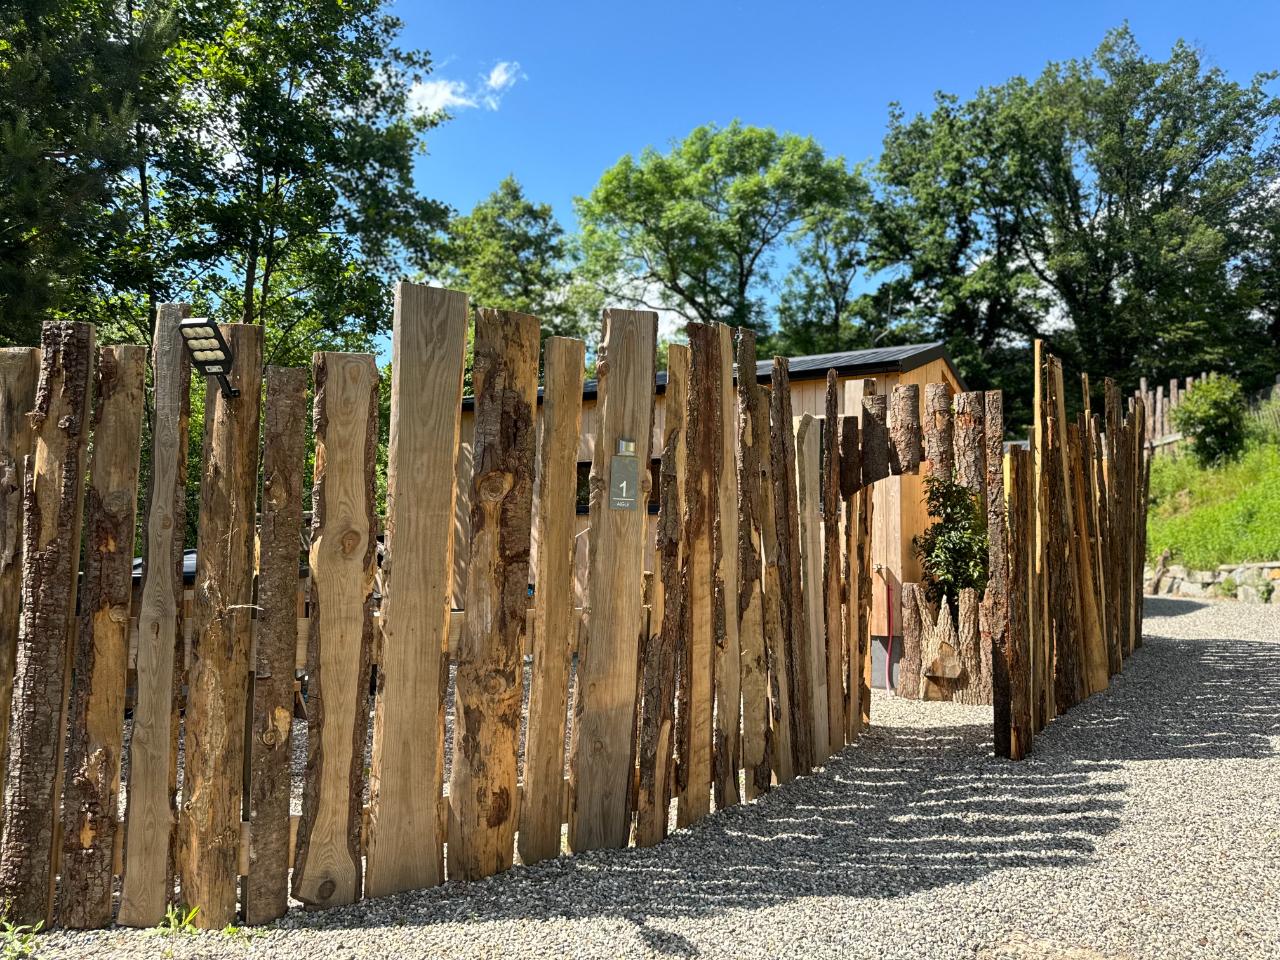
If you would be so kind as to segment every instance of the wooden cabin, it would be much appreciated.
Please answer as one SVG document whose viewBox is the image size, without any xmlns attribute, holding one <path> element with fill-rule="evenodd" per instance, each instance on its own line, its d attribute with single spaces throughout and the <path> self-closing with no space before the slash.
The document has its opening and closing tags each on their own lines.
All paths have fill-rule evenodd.
<svg viewBox="0 0 1280 960">
<path fill-rule="evenodd" d="M 826 371 L 835 368 L 841 383 L 840 415 L 854 413 L 861 380 L 875 380 L 877 393 L 888 394 L 896 384 L 918 384 L 922 389 L 928 382 L 947 382 L 957 393 L 965 388 L 943 344 L 936 342 L 798 357 L 790 359 L 793 416 L 797 419 L 807 413 L 821 419 L 825 413 Z M 900 584 L 920 579 L 920 568 L 911 541 L 929 525 L 920 475 L 886 477 L 875 484 L 873 519 L 873 582 L 872 633 L 879 651 L 873 679 L 876 686 L 884 686 L 884 659 L 891 620 L 893 636 L 901 637 Z M 579 457 L 578 540 L 575 559 L 576 603 L 581 606 L 585 595 L 588 527 L 587 484 L 596 430 L 597 383 L 591 379 L 584 384 Z M 467 557 L 473 399 L 464 398 L 461 420 L 461 451 L 458 460 L 458 499 L 455 520 L 454 607 L 463 608 Z M 665 370 L 656 376 L 652 452 L 659 453 L 664 426 Z M 757 362 L 756 376 L 762 385 L 771 382 L 772 361 Z M 652 569 L 656 524 L 651 524 L 648 569 Z M 658 459 L 654 458 L 651 467 L 656 488 Z M 656 516 L 656 502 L 649 509 Z"/>
</svg>

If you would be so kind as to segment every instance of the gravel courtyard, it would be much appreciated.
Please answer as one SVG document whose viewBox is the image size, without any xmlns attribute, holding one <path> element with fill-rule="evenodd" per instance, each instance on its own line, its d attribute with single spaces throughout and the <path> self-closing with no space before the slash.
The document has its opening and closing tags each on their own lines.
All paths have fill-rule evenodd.
<svg viewBox="0 0 1280 960">
<path fill-rule="evenodd" d="M 1110 688 L 1053 723 L 1037 741 L 1033 757 L 1017 765 L 991 757 L 989 708 L 910 703 L 876 695 L 871 732 L 824 768 L 755 802 L 713 816 L 654 849 L 596 853 L 515 870 L 480 884 L 452 885 L 324 913 L 293 912 L 277 925 L 259 930 L 197 935 L 113 930 L 89 934 L 52 933 L 38 938 L 39 957 L 379 957 L 461 957 L 944 958 L 1087 960 L 1091 958 L 1280 958 L 1280 607 L 1148 598 L 1145 642 Z"/>
</svg>

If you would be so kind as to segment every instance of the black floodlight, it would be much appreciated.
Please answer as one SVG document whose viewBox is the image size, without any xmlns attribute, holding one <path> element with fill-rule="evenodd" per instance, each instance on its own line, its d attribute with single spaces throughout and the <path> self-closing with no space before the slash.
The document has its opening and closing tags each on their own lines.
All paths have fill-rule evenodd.
<svg viewBox="0 0 1280 960">
<path fill-rule="evenodd" d="M 179 328 L 194 366 L 205 376 L 217 376 L 224 399 L 234 399 L 240 395 L 240 391 L 232 387 L 227 376 L 234 359 L 230 349 L 217 324 L 205 318 L 187 318 L 181 320 Z"/>
</svg>

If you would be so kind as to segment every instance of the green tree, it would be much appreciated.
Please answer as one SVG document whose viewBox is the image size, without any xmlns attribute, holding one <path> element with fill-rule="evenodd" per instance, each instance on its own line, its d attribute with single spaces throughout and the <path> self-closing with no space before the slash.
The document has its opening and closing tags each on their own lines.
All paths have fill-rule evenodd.
<svg viewBox="0 0 1280 960">
<path fill-rule="evenodd" d="M 611 302 L 674 311 L 686 321 L 724 322 L 767 332 L 766 294 L 775 257 L 786 240 L 824 200 L 829 200 L 844 168 L 841 159 L 828 159 L 813 139 L 735 123 L 726 127 L 700 126 L 664 154 L 648 148 L 637 157 L 625 156 L 604 174 L 590 195 L 576 202 L 582 229 L 586 273 Z"/>
</svg>

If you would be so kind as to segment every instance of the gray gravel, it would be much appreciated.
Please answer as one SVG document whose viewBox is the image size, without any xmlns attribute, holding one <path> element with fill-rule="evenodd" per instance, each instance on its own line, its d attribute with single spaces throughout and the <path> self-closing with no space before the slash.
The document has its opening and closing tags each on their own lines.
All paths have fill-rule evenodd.
<svg viewBox="0 0 1280 960">
<path fill-rule="evenodd" d="M 1094 960 L 1098 958 L 1280 958 L 1280 608 L 1155 598 L 1147 600 L 1146 642 L 1107 691 L 1054 722 L 1038 739 L 1032 758 L 1016 765 L 990 756 L 990 708 L 903 702 L 876 695 L 873 730 L 816 774 L 777 790 L 761 801 L 719 813 L 651 850 L 614 851 L 564 858 L 469 885 L 456 884 L 322 913 L 293 912 L 277 925 L 248 933 L 162 936 L 149 932 L 50 933 L 38 941 L 40 957 L 522 957 L 822 957 Z"/>
</svg>

